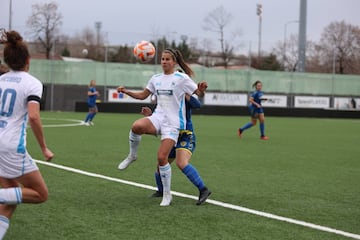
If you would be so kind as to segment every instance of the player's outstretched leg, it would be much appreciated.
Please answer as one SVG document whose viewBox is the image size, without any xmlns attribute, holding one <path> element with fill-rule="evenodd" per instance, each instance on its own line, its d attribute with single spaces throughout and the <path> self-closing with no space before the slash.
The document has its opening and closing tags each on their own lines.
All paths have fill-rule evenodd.
<svg viewBox="0 0 360 240">
<path fill-rule="evenodd" d="M 182 171 L 191 182 L 198 188 L 199 192 L 199 198 L 196 204 L 196 205 L 200 205 L 205 202 L 208 197 L 210 196 L 211 192 L 205 185 L 196 168 L 190 164 L 187 164 L 182 170 Z"/>
<path fill-rule="evenodd" d="M 129 143 L 130 151 L 127 157 L 118 165 L 118 169 L 121 170 L 123 170 L 127 168 L 132 162 L 136 161 L 137 157 L 138 148 L 141 140 L 141 135 L 136 134 L 131 131 L 133 130 L 130 130 L 129 137 Z"/>
<path fill-rule="evenodd" d="M 254 123 L 250 122 L 246 124 L 242 127 L 238 129 L 238 136 L 241 138 L 244 131 L 252 127 L 254 125 L 252 124 Z"/>
</svg>

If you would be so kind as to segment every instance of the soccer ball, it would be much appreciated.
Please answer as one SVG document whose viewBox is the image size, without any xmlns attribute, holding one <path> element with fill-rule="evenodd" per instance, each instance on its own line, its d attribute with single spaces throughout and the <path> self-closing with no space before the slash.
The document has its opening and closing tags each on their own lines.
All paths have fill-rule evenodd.
<svg viewBox="0 0 360 240">
<path fill-rule="evenodd" d="M 133 53 L 136 59 L 141 62 L 147 62 L 154 58 L 156 52 L 154 47 L 153 44 L 147 41 L 142 41 L 138 43 L 137 43 L 135 47 L 134 48 Z"/>
<path fill-rule="evenodd" d="M 83 49 L 82 52 L 82 54 L 85 58 L 88 54 L 88 50 L 87 49 Z"/>
</svg>

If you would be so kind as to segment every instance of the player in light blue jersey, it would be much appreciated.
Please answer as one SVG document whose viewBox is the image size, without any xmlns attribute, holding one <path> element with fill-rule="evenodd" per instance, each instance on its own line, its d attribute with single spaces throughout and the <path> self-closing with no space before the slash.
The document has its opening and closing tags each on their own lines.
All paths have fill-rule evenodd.
<svg viewBox="0 0 360 240">
<path fill-rule="evenodd" d="M 186 106 L 186 129 L 180 131 L 177 143 L 177 145 L 173 147 L 169 155 L 169 162 L 172 163 L 175 158 L 176 163 L 179 168 L 190 181 L 198 188 L 199 192 L 199 197 L 197 203 L 195 204 L 200 205 L 205 202 L 208 197 L 210 196 L 211 192 L 205 185 L 196 168 L 191 164 L 189 162 L 194 151 L 196 147 L 196 137 L 194 132 L 191 118 L 192 114 L 192 109 L 197 109 L 201 107 L 200 101 L 196 98 L 192 96 L 187 95 L 185 96 L 186 100 L 185 102 Z M 163 187 L 160 175 L 158 168 L 155 174 L 155 179 L 158 190 L 151 197 L 163 197 Z M 151 109 L 147 107 L 142 107 L 142 113 L 146 116 L 151 116 Z"/>
<path fill-rule="evenodd" d="M 193 74 L 192 70 L 185 62 L 181 54 L 178 50 L 170 49 L 166 49 L 162 52 L 161 59 L 162 73 L 156 74 L 150 79 L 146 87 L 143 91 L 130 91 L 122 86 L 118 87 L 118 91 L 126 94 L 134 98 L 144 100 L 152 94 L 156 96 L 157 102 L 157 106 L 154 112 L 151 116 L 142 118 L 134 122 L 129 134 L 129 139 L 130 151 L 127 157 L 119 164 L 118 169 L 122 170 L 126 169 L 129 165 L 137 159 L 137 153 L 142 134 L 161 135 L 161 141 L 157 156 L 158 160 L 160 174 L 163 185 L 164 192 L 162 201 L 159 206 L 166 206 L 170 205 L 172 198 L 170 189 L 171 181 L 171 167 L 168 161 L 169 154 L 172 148 L 177 142 L 180 129 L 185 131 L 186 125 L 185 98 L 185 94 L 191 95 L 195 93 L 202 97 L 206 88 L 203 83 L 197 84 L 190 78 Z M 186 73 L 179 73 L 176 69 L 177 64 Z"/>
<path fill-rule="evenodd" d="M 101 95 L 99 93 L 96 89 L 96 81 L 91 79 L 87 94 L 88 95 L 88 99 L 87 102 L 89 111 L 85 119 L 84 124 L 84 125 L 89 126 L 93 125 L 93 120 L 98 111 L 98 109 L 96 103 L 97 97 Z"/>
<path fill-rule="evenodd" d="M 3 53 L 5 62 L 11 70 L 0 76 L 0 187 L 0 239 L 2 239 L 6 233 L 10 223 L 10 219 L 15 211 L 18 204 L 25 203 L 41 203 L 46 201 L 48 197 L 48 190 L 44 180 L 34 160 L 27 151 L 26 144 L 26 130 L 28 122 L 46 160 L 50 161 L 54 155 L 47 147 L 44 136 L 40 115 L 40 103 L 42 95 L 43 87 L 42 83 L 37 79 L 28 73 L 30 61 L 30 55 L 26 44 L 20 34 L 15 31 L 8 31 L 0 30 L 0 43 L 5 45 Z M 24 239 L 29 239 L 31 236 L 23 236 Z"/>
<path fill-rule="evenodd" d="M 251 121 L 246 124 L 242 127 L 238 129 L 238 133 L 239 137 L 242 137 L 243 132 L 251 127 L 256 125 L 257 121 L 258 118 L 259 120 L 260 124 L 260 139 L 264 140 L 268 140 L 269 139 L 265 134 L 265 120 L 263 107 L 262 106 L 260 102 L 268 100 L 265 98 L 263 98 L 262 86 L 262 82 L 258 80 L 253 84 L 253 88 L 255 88 L 255 90 L 251 95 L 249 99 L 249 109 L 251 117 Z"/>
</svg>

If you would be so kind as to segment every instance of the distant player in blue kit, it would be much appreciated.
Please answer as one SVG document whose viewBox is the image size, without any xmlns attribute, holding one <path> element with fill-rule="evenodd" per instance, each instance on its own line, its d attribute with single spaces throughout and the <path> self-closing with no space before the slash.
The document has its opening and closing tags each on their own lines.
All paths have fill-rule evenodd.
<svg viewBox="0 0 360 240">
<path fill-rule="evenodd" d="M 97 97 L 101 95 L 98 93 L 100 92 L 96 91 L 96 81 L 91 79 L 87 94 L 88 96 L 88 100 L 87 102 L 89 111 L 84 122 L 85 126 L 89 126 L 93 125 L 93 120 L 98 110 L 96 103 Z"/>
<path fill-rule="evenodd" d="M 258 80 L 252 85 L 255 90 L 251 95 L 249 99 L 249 108 L 251 117 L 251 121 L 246 124 L 242 127 L 238 129 L 238 133 L 239 137 L 242 137 L 243 132 L 251 127 L 256 125 L 257 121 L 257 119 L 259 119 L 260 125 L 260 132 L 261 134 L 260 139 L 264 140 L 268 140 L 269 139 L 265 134 L 265 123 L 264 111 L 260 102 L 268 100 L 266 98 L 262 98 L 263 94 L 262 89 L 262 82 Z"/>
<path fill-rule="evenodd" d="M 191 118 L 192 113 L 192 109 L 197 109 L 201 107 L 201 104 L 199 100 L 193 96 L 185 95 L 186 101 L 185 100 L 186 114 L 186 129 L 180 131 L 177 143 L 177 145 L 173 147 L 169 155 L 169 162 L 172 163 L 175 158 L 176 163 L 179 168 L 190 181 L 198 188 L 199 192 L 199 198 L 195 205 L 200 205 L 205 202 L 207 198 L 211 195 L 211 191 L 206 187 L 196 168 L 192 165 L 189 162 L 194 151 L 196 146 L 196 138 L 195 134 L 193 130 L 193 126 Z M 163 186 L 158 168 L 155 174 L 155 179 L 158 190 L 151 197 L 163 197 Z M 142 112 L 145 116 L 149 116 L 152 114 L 151 109 L 147 107 L 143 107 Z"/>
</svg>

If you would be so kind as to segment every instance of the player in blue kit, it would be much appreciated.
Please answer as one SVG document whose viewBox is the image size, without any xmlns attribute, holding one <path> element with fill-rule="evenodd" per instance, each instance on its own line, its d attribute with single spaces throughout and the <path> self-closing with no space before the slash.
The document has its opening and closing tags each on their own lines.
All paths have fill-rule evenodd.
<svg viewBox="0 0 360 240">
<path fill-rule="evenodd" d="M 87 95 L 88 95 L 88 104 L 89 112 L 86 116 L 84 123 L 87 127 L 88 126 L 94 125 L 93 120 L 95 116 L 98 111 L 98 109 L 96 105 L 96 100 L 98 96 L 100 96 L 99 92 L 97 91 L 96 90 L 96 82 L 95 80 L 91 80 L 90 83 Z"/>
<path fill-rule="evenodd" d="M 85 119 L 84 124 L 84 125 L 89 126 L 93 125 L 93 120 L 98 111 L 98 109 L 96 103 L 97 97 L 100 95 L 98 91 L 96 91 L 96 81 L 91 79 L 87 94 L 88 96 L 88 100 L 87 102 L 89 111 Z"/>
<path fill-rule="evenodd" d="M 210 196 L 211 192 L 205 185 L 196 168 L 192 165 L 189 162 L 194 151 L 196 147 L 196 138 L 195 134 L 193 130 L 193 126 L 191 118 L 192 113 L 192 109 L 197 109 L 201 107 L 200 101 L 196 98 L 192 96 L 187 95 L 185 96 L 186 100 L 185 102 L 186 110 L 186 129 L 180 131 L 177 143 L 177 145 L 173 147 L 169 155 L 169 162 L 172 163 L 175 158 L 176 163 L 179 168 L 190 181 L 198 188 L 199 192 L 199 197 L 197 203 L 195 204 L 200 205 L 205 202 L 208 197 Z M 155 179 L 158 190 L 151 197 L 163 197 L 163 187 L 159 171 L 159 168 L 155 173 Z M 142 107 L 142 113 L 146 116 L 151 116 L 151 109 L 147 107 Z"/>
<path fill-rule="evenodd" d="M 98 110 L 96 103 L 97 97 L 101 95 L 98 93 L 100 92 L 96 91 L 96 81 L 91 79 L 87 94 L 88 96 L 88 100 L 87 102 L 89 111 L 85 119 L 84 124 L 84 125 L 89 126 L 93 125 L 93 120 Z"/>
<path fill-rule="evenodd" d="M 266 101 L 267 99 L 263 97 L 262 86 L 262 82 L 258 80 L 253 84 L 253 88 L 255 88 L 255 90 L 251 95 L 249 99 L 249 108 L 251 117 L 251 121 L 246 124 L 242 127 L 238 129 L 238 133 L 239 137 L 242 137 L 243 132 L 248 129 L 256 125 L 257 121 L 258 118 L 259 120 L 260 124 L 260 139 L 264 140 L 268 140 L 269 139 L 265 134 L 265 122 L 264 111 L 261 104 L 262 101 Z"/>
</svg>

